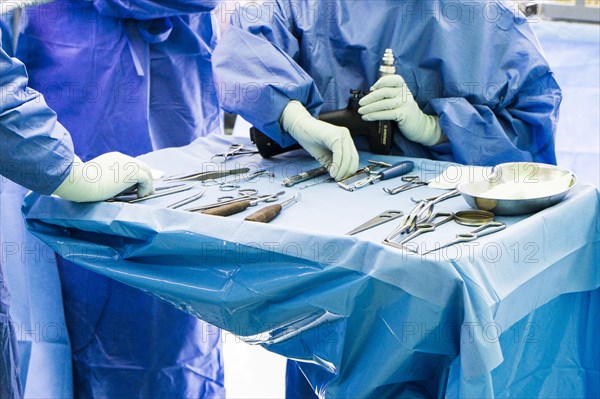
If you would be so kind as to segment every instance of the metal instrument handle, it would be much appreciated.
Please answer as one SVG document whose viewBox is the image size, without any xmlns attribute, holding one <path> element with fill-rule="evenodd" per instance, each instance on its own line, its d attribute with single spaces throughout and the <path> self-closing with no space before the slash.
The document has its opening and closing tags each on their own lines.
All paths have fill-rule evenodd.
<svg viewBox="0 0 600 399">
<path fill-rule="evenodd" d="M 280 204 L 271 205 L 267 206 L 252 214 L 245 218 L 244 220 L 249 221 L 263 223 L 267 223 L 275 219 L 284 208 L 298 202 L 301 198 L 301 194 L 299 192 L 297 195 L 285 201 Z"/>
<path fill-rule="evenodd" d="M 290 187 L 296 184 L 328 173 L 327 167 L 320 167 L 318 168 L 312 169 L 305 172 L 302 172 L 294 176 L 284 179 L 281 184 L 287 187 Z"/>
<path fill-rule="evenodd" d="M 410 172 L 414 169 L 414 162 L 410 161 L 402 161 L 392 165 L 392 166 L 381 171 L 378 174 L 380 180 L 385 180 L 397 177 L 406 174 Z"/>
<path fill-rule="evenodd" d="M 471 232 L 472 233 L 478 236 L 477 237 L 477 238 L 481 237 L 501 231 L 505 229 L 506 228 L 506 224 L 502 222 L 491 222 L 476 229 Z"/>
<path fill-rule="evenodd" d="M 253 213 L 245 218 L 244 220 L 249 221 L 261 223 L 267 223 L 271 221 L 277 217 L 283 208 L 279 203 L 274 205 L 270 205 L 263 208 Z"/>
</svg>

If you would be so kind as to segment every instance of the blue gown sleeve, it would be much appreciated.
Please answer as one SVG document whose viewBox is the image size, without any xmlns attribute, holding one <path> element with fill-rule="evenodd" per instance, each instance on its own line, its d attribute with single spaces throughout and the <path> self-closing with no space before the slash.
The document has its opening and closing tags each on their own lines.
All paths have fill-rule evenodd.
<svg viewBox="0 0 600 399">
<path fill-rule="evenodd" d="M 67 177 L 71 169 L 74 155 L 71 137 L 64 127 L 57 122 L 56 114 L 47 106 L 42 95 L 28 87 L 28 78 L 24 65 L 16 59 L 9 57 L 0 47 L 0 174 L 5 177 L 31 190 L 44 194 L 51 194 Z"/>
<path fill-rule="evenodd" d="M 290 100 L 296 100 L 302 103 L 313 116 L 317 115 L 323 102 L 322 98 L 313 79 L 296 62 L 300 56 L 298 39 L 294 35 L 292 18 L 279 3 L 270 2 L 268 7 L 259 8 L 254 6 L 245 10 L 242 18 L 239 12 L 219 42 L 212 57 L 214 78 L 221 105 L 227 111 L 241 116 L 281 145 L 285 147 L 297 143 L 291 136 L 281 130 L 279 119 L 285 107 Z"/>
<path fill-rule="evenodd" d="M 513 103 L 501 109 L 493 109 L 483 104 L 471 104 L 464 98 L 455 98 L 433 99 L 430 104 L 439 117 L 442 130 L 448 138 L 453 161 L 464 164 L 491 166 L 507 162 L 539 162 L 556 165 L 555 146 L 555 132 L 558 119 L 558 108 L 561 98 L 560 91 L 553 76 L 549 73 L 532 82 L 532 87 L 523 89 Z M 547 87 L 548 93 L 532 93 L 537 84 Z M 432 151 L 442 150 L 448 145 L 432 147 Z"/>
<path fill-rule="evenodd" d="M 428 104 L 439 117 L 442 130 L 449 139 L 449 143 L 431 148 L 434 152 L 450 153 L 452 160 L 458 163 L 491 166 L 506 162 L 539 162 L 556 165 L 555 136 L 562 96 L 560 88 L 553 75 L 534 34 L 524 17 L 516 15 L 498 2 L 497 8 L 504 11 L 495 24 L 483 23 L 478 30 L 480 35 L 489 39 L 481 39 L 483 44 L 477 50 L 480 58 L 472 72 L 464 60 L 478 56 L 466 50 L 464 46 L 475 45 L 467 42 L 449 41 L 445 43 L 445 69 L 461 71 L 463 85 L 470 78 L 471 89 L 454 96 L 448 93 L 444 98 L 432 98 Z M 460 57 L 450 57 L 457 53 Z M 474 95 L 478 98 L 471 102 Z"/>
<path fill-rule="evenodd" d="M 181 15 L 204 12 L 209 12 L 217 6 L 218 1 L 196 0 L 93 0 L 94 6 L 100 14 L 117 18 L 142 20 L 146 20 Z"/>
</svg>

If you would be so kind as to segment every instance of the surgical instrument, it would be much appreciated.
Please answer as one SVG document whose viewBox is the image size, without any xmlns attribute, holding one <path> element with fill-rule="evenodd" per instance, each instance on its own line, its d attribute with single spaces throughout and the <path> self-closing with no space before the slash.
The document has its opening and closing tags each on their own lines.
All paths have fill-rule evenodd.
<svg viewBox="0 0 600 399">
<path fill-rule="evenodd" d="M 281 184 L 286 187 L 290 187 L 296 184 L 328 173 L 328 169 L 325 167 L 320 167 L 318 168 L 312 169 L 287 178 L 283 180 Z"/>
<path fill-rule="evenodd" d="M 218 185 L 218 189 L 221 191 L 225 191 L 225 192 L 229 191 L 233 191 L 240 188 L 241 186 L 237 184 L 231 183 L 223 183 Z"/>
<path fill-rule="evenodd" d="M 240 189 L 238 192 L 239 197 L 237 199 L 245 199 L 245 198 L 258 195 L 258 190 L 254 189 Z M 225 196 L 222 196 L 218 198 L 217 199 L 217 203 L 221 203 L 228 202 L 228 201 L 236 199 L 237 198 L 236 197 L 229 195 Z"/>
<path fill-rule="evenodd" d="M 460 194 L 457 190 L 453 190 L 443 194 L 426 199 L 419 202 L 425 202 L 425 206 L 416 214 L 416 218 L 414 218 L 412 223 L 408 231 L 409 232 L 413 231 L 417 223 L 422 223 L 429 219 L 433 213 L 434 206 L 440 202 L 444 201 L 451 198 L 459 196 Z M 427 216 L 423 217 L 424 213 Z"/>
<path fill-rule="evenodd" d="M 432 215 L 425 223 L 417 224 L 415 231 L 407 236 L 401 241 L 397 243 L 393 241 L 399 234 L 397 232 L 389 235 L 382 243 L 401 249 L 405 249 L 416 253 L 417 251 L 405 246 L 407 242 L 411 241 L 422 234 L 434 231 L 438 227 L 450 221 L 454 218 L 454 214 L 450 212 L 441 212 Z"/>
<path fill-rule="evenodd" d="M 378 78 L 385 76 L 394 75 L 396 74 L 395 61 L 393 51 L 394 50 L 390 48 L 386 48 L 384 52 L 379 69 L 378 74 Z"/>
<path fill-rule="evenodd" d="M 200 192 L 194 195 L 176 202 L 171 204 L 167 206 L 167 208 L 172 209 L 176 209 L 182 206 L 190 203 L 195 201 L 203 196 L 207 190 L 207 188 L 203 187 Z"/>
<path fill-rule="evenodd" d="M 299 187 L 300 190 L 304 189 L 318 185 L 324 183 L 330 183 L 335 182 L 335 179 L 331 177 L 326 178 L 326 179 L 310 183 Z"/>
<path fill-rule="evenodd" d="M 414 162 L 410 161 L 401 161 L 377 173 L 370 173 L 370 176 L 356 182 L 349 186 L 340 184 L 341 187 L 349 191 L 353 191 L 360 188 L 370 184 L 373 184 L 381 180 L 385 180 L 397 177 L 410 172 L 414 167 Z"/>
<path fill-rule="evenodd" d="M 293 197 L 285 201 L 280 204 L 276 204 L 267 206 L 253 213 L 245 218 L 244 220 L 249 221 L 263 223 L 267 223 L 271 221 L 276 218 L 283 209 L 296 203 L 301 199 L 301 193 L 298 193 Z"/>
<path fill-rule="evenodd" d="M 262 169 L 248 175 L 246 177 L 238 178 L 237 177 L 230 181 L 219 182 L 213 179 L 204 181 L 202 185 L 209 186 L 213 186 L 218 185 L 220 191 L 232 191 L 240 187 L 237 183 L 246 182 L 251 180 L 259 176 L 265 175 L 271 177 L 275 176 L 273 172 Z"/>
<path fill-rule="evenodd" d="M 404 213 L 402 211 L 392 210 L 387 210 L 373 218 L 350 231 L 345 234 L 348 235 L 354 235 L 377 226 L 388 222 L 396 219 L 403 216 Z"/>
<path fill-rule="evenodd" d="M 390 154 L 394 140 L 395 124 L 393 120 L 365 121 L 358 112 L 361 100 L 367 93 L 359 89 L 350 89 L 350 96 L 346 108 L 320 113 L 318 119 L 324 122 L 338 126 L 347 128 L 352 137 L 364 136 L 368 142 L 369 152 L 376 154 Z M 251 140 L 265 159 L 276 155 L 301 148 L 299 144 L 284 147 L 253 126 L 250 130 Z M 383 76 L 396 74 L 395 59 L 392 49 L 388 48 L 384 53 L 379 66 L 377 80 Z"/>
<path fill-rule="evenodd" d="M 404 220 L 391 234 L 400 234 L 409 233 L 414 230 L 419 223 L 425 223 L 428 218 L 432 215 L 434 206 L 438 203 L 450 198 L 460 195 L 457 190 L 446 192 L 440 195 L 417 201 L 417 204 Z"/>
<path fill-rule="evenodd" d="M 363 179 L 365 175 L 370 175 L 375 169 L 380 168 L 387 168 L 393 166 L 386 162 L 369 160 L 367 166 L 358 170 L 352 175 L 338 182 L 338 185 L 343 188 L 350 191 L 352 191 L 348 189 L 353 186 L 353 184 Z"/>
<path fill-rule="evenodd" d="M 246 200 L 259 198 L 255 195 L 247 196 L 242 195 L 238 197 L 229 196 L 225 197 L 221 197 L 217 199 L 217 202 L 192 208 L 187 208 L 184 210 L 190 212 L 194 212 L 205 211 L 203 210 L 219 207 L 225 205 L 234 203 Z"/>
<path fill-rule="evenodd" d="M 460 211 L 455 213 L 455 217 L 454 221 L 459 224 L 467 226 L 479 226 L 495 221 L 495 215 L 491 212 L 480 210 L 469 210 L 467 211 Z"/>
<path fill-rule="evenodd" d="M 241 174 L 247 173 L 251 170 L 248 168 L 240 168 L 234 169 L 219 170 L 200 172 L 190 174 L 186 174 L 170 176 L 162 179 L 164 181 L 186 181 L 191 180 L 200 181 L 213 180 L 224 177 Z"/>
<path fill-rule="evenodd" d="M 121 201 L 126 201 L 126 200 L 138 198 L 137 195 L 137 183 L 125 190 L 111 198 L 106 201 L 118 200 Z M 178 187 L 182 187 L 186 185 L 186 183 L 182 183 L 180 184 L 176 184 L 164 186 L 155 186 L 155 192 L 166 190 Z"/>
<path fill-rule="evenodd" d="M 216 154 L 211 157 L 211 161 L 215 162 L 215 158 L 223 158 L 222 162 L 226 162 L 230 158 L 240 156 L 244 156 L 257 154 L 260 152 L 257 150 L 251 150 L 244 148 L 244 144 L 231 144 L 227 152 L 219 154 Z"/>
<path fill-rule="evenodd" d="M 390 167 L 391 164 L 381 161 L 377 161 L 369 160 L 367 166 L 356 171 L 354 174 L 337 183 L 342 187 L 351 185 L 354 182 L 362 179 L 364 174 L 368 174 L 377 168 L 384 167 Z M 328 177 L 328 178 L 299 187 L 299 189 L 303 189 L 311 187 L 320 184 L 324 183 L 335 182 L 335 179 Z"/>
<path fill-rule="evenodd" d="M 422 202 L 416 205 L 406 217 L 402 223 L 394 230 L 389 234 L 392 235 L 403 234 L 409 230 L 413 225 L 414 221 L 418 218 L 419 213 L 424 209 L 427 204 L 426 202 Z"/>
<path fill-rule="evenodd" d="M 108 202 L 119 202 L 134 203 L 165 196 L 189 190 L 197 185 L 197 182 L 187 184 L 182 184 L 166 187 L 157 188 L 155 193 L 145 197 L 131 199 L 131 195 L 121 196 L 114 197 L 108 200 Z"/>
<path fill-rule="evenodd" d="M 414 175 L 408 176 L 402 176 L 402 181 L 406 183 L 393 189 L 387 188 L 383 188 L 383 191 L 391 195 L 395 195 L 401 192 L 407 191 L 411 189 L 419 187 L 428 185 L 428 182 L 422 181 L 419 177 Z"/>
<path fill-rule="evenodd" d="M 411 197 L 411 201 L 415 203 L 424 202 L 422 201 L 429 202 L 438 203 L 450 198 L 452 198 L 460 195 L 460 194 L 458 190 L 453 190 L 449 191 L 446 191 L 443 193 L 435 196 L 422 199 L 415 199 Z"/>
<path fill-rule="evenodd" d="M 250 197 L 246 199 L 238 200 L 221 206 L 213 207 L 209 209 L 202 210 L 202 213 L 210 215 L 219 216 L 227 216 L 239 213 L 245 210 L 249 207 L 254 206 L 261 202 L 274 202 L 278 200 L 279 196 L 285 194 L 285 191 L 282 191 L 272 195 L 266 195 L 258 197 Z"/>
<path fill-rule="evenodd" d="M 456 244 L 468 242 L 473 241 L 487 235 L 495 233 L 500 231 L 506 228 L 506 224 L 501 222 L 492 222 L 479 227 L 471 232 L 465 233 L 457 234 L 455 238 L 449 242 L 441 246 L 435 248 L 431 250 L 423 252 L 422 255 L 425 255 L 438 250 L 449 247 Z"/>
</svg>

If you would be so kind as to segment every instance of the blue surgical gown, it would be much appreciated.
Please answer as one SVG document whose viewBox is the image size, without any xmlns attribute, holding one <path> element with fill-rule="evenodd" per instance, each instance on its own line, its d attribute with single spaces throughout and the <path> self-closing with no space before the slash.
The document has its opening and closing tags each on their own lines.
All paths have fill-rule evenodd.
<svg viewBox="0 0 600 399">
<path fill-rule="evenodd" d="M 396 130 L 394 137 L 394 153 L 475 165 L 492 165 L 514 161 L 532 161 L 556 164 L 555 137 L 561 93 L 537 40 L 527 21 L 519 12 L 498 1 L 459 2 L 452 0 L 412 1 L 385 0 L 379 1 L 282 0 L 243 8 L 233 15 L 232 25 L 221 39 L 213 56 L 213 70 L 221 104 L 225 110 L 240 115 L 283 146 L 295 144 L 293 138 L 281 130 L 279 118 L 289 100 L 301 101 L 313 115 L 347 107 L 350 89 L 367 90 L 377 80 L 379 63 L 386 48 L 394 51 L 397 74 L 403 76 L 421 109 L 428 114 L 437 115 L 448 142 L 430 148 L 408 141 Z M 287 396 L 308 398 L 314 396 L 297 367 L 289 365 Z M 366 142 L 355 139 L 358 149 L 367 150 Z"/>
<path fill-rule="evenodd" d="M 28 9 L 24 29 L 19 39 L 17 54 L 27 65 L 31 85 L 45 95 L 50 106 L 57 111 L 59 121 L 69 129 L 79 156 L 85 161 L 108 151 L 118 151 L 134 156 L 160 148 L 187 144 L 199 136 L 221 131 L 221 115 L 213 86 L 210 59 L 216 36 L 215 24 L 210 12 L 215 2 L 178 0 L 167 1 L 119 0 L 59 1 Z M 76 397 L 224 397 L 222 356 L 219 332 L 212 327 L 140 291 L 82 269 L 62 259 L 59 263 L 66 320 L 73 353 L 73 378 Z"/>
<path fill-rule="evenodd" d="M 469 164 L 492 165 L 512 161 L 533 161 L 556 164 L 554 139 L 561 93 L 534 34 L 526 19 L 516 9 L 498 1 L 459 2 L 452 0 L 409 1 L 387 0 L 375 1 L 281 0 L 239 10 L 232 18 L 233 26 L 222 37 L 213 56 L 214 73 L 220 99 L 225 110 L 239 114 L 283 146 L 292 145 L 294 140 L 281 130 L 278 119 L 289 100 L 301 101 L 313 115 L 346 107 L 351 89 L 367 90 L 377 79 L 380 60 L 386 48 L 393 48 L 397 73 L 403 76 L 421 109 L 428 114 L 437 115 L 449 142 L 428 148 L 407 140 L 396 130 L 394 140 L 396 153 Z M 365 143 L 356 142 L 360 150 Z"/>
<path fill-rule="evenodd" d="M 18 223 L 22 224 L 18 207 L 12 214 L 4 211 L 6 202 L 11 202 L 12 187 L 16 187 L 16 183 L 29 189 L 47 194 L 52 193 L 62 182 L 70 171 L 73 160 L 73 146 L 68 132 L 57 122 L 56 115 L 46 104 L 42 96 L 28 87 L 28 79 L 24 65 L 17 60 L 8 56 L 0 45 L 0 91 L 2 95 L 0 102 L 0 173 L 2 180 L 0 184 L 1 206 L 0 241 L 2 256 L 0 264 L 0 398 L 19 398 L 23 393 L 20 376 L 17 337 L 23 334 L 23 326 L 29 328 L 28 334 L 39 334 L 40 329 L 32 329 L 29 324 L 13 322 L 10 311 L 10 297 L 8 288 L 15 286 L 16 281 L 6 281 L 13 258 L 22 258 L 28 248 L 17 246 L 24 241 L 14 241 L 14 227 L 11 223 L 14 217 L 18 217 Z M 0 37 L 6 38 L 0 28 Z M 44 341 L 45 337 L 38 336 L 39 340 Z M 50 365 L 45 368 L 49 370 L 54 368 Z"/>
</svg>

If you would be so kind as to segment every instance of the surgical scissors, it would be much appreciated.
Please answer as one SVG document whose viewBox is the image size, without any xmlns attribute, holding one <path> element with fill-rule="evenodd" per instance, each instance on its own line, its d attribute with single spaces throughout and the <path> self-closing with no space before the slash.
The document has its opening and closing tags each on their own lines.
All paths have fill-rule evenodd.
<svg viewBox="0 0 600 399">
<path fill-rule="evenodd" d="M 391 195 L 395 195 L 401 192 L 407 191 L 411 189 L 419 187 L 424 185 L 428 185 L 428 182 L 422 181 L 419 177 L 414 175 L 405 176 L 400 179 L 406 183 L 393 189 L 387 188 L 383 188 L 384 192 L 385 192 Z"/>
<path fill-rule="evenodd" d="M 390 234 L 382 243 L 401 249 L 406 249 L 417 254 L 417 251 L 405 246 L 406 243 L 423 234 L 434 231 L 438 227 L 450 221 L 454 218 L 454 213 L 450 212 L 440 212 L 430 216 L 424 223 L 417 224 L 414 232 L 410 234 L 398 243 L 393 241 L 400 233 Z M 435 221 L 439 219 L 439 222 Z"/>
<path fill-rule="evenodd" d="M 215 158 L 223 158 L 222 162 L 226 162 L 230 158 L 240 156 L 244 156 L 257 154 L 260 152 L 257 150 L 251 150 L 244 148 L 244 144 L 231 144 L 227 152 L 219 154 L 216 154 L 211 157 L 211 161 L 215 162 Z"/>
<path fill-rule="evenodd" d="M 468 242 L 473 241 L 481 237 L 498 232 L 506 228 L 506 224 L 501 222 L 493 222 L 482 226 L 470 232 L 466 233 L 457 234 L 455 238 L 449 242 L 441 246 L 435 248 L 431 250 L 423 252 L 422 255 L 425 255 L 438 250 L 449 247 L 456 244 Z"/>
</svg>

